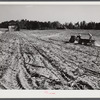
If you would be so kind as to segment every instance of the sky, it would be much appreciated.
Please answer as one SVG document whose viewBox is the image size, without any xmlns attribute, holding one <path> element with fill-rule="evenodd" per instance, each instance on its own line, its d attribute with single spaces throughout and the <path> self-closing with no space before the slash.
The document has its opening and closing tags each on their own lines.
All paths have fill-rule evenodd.
<svg viewBox="0 0 100 100">
<path fill-rule="evenodd" d="M 17 20 L 26 19 L 36 21 L 34 20 L 41 21 L 59 21 L 60 23 L 71 22 L 75 23 L 76 22 L 85 20 L 87 22 L 93 21 L 96 22 L 100 22 L 100 5 L 0 5 L 0 22 L 12 20 Z"/>
</svg>

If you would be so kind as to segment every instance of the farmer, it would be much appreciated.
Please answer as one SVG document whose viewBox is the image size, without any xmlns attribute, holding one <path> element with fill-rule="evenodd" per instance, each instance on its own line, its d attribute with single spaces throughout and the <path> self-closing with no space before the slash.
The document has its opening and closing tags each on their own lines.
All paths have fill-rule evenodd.
<svg viewBox="0 0 100 100">
<path fill-rule="evenodd" d="M 81 34 L 79 34 L 78 37 L 81 38 Z"/>
<path fill-rule="evenodd" d="M 78 34 L 77 38 L 76 38 L 78 42 L 81 38 L 81 34 Z"/>
</svg>

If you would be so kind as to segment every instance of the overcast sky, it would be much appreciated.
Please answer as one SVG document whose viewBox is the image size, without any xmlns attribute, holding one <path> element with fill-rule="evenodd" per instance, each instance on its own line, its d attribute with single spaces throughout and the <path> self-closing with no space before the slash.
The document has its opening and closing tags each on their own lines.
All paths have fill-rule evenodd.
<svg viewBox="0 0 100 100">
<path fill-rule="evenodd" d="M 98 6 L 88 5 L 90 6 L 86 5 L 81 6 L 83 5 L 78 6 L 80 5 L 30 5 L 32 6 L 25 5 L 27 6 L 23 5 L 0 5 L 0 22 L 4 21 L 15 20 L 26 19 L 30 20 L 45 21 L 58 21 L 62 23 L 69 22 L 73 22 L 82 21 L 84 20 L 88 22 L 91 21 L 100 22 L 100 8 L 99 4 Z"/>
</svg>

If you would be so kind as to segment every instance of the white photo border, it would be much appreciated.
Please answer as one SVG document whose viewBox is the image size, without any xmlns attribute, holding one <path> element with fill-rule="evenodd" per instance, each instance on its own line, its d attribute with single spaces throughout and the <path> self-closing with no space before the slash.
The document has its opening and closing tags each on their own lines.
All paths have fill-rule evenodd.
<svg viewBox="0 0 100 100">
<path fill-rule="evenodd" d="M 100 98 L 100 91 L 98 90 L 0 90 L 0 98 Z M 41 1 L 43 2 L 24 2 L 26 1 L 22 2 L 1 2 L 0 0 L 0 5 L 100 5 L 100 2 L 98 1 L 94 2 L 96 1 L 87 1 L 89 2 L 84 1 L 78 2 L 80 1 L 76 2 L 78 1 L 73 2 L 65 1 L 67 2 L 62 1 L 64 2 L 59 1 L 51 2 L 47 1 L 49 2 Z"/>
</svg>

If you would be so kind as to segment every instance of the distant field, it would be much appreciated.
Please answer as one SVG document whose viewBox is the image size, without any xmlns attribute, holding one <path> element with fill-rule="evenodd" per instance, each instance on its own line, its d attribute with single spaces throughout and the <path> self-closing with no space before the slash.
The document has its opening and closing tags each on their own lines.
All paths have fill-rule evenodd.
<svg viewBox="0 0 100 100">
<path fill-rule="evenodd" d="M 7 28 L 0 28 L 0 31 L 4 31 L 8 29 Z"/>
<path fill-rule="evenodd" d="M 92 34 L 94 39 L 98 42 L 100 42 L 100 30 L 79 30 L 81 29 L 77 30 L 73 29 L 69 30 L 71 29 L 67 29 L 65 30 L 33 30 L 29 31 L 31 30 L 28 31 L 24 30 L 26 31 L 22 31 L 24 32 L 34 36 L 40 37 L 44 37 L 49 35 L 50 37 L 52 34 L 52 37 L 57 39 L 61 39 L 66 40 L 64 39 L 69 39 L 71 35 L 79 35 L 77 34 L 81 33 L 83 38 L 86 37 L 84 38 L 89 38 L 88 34 L 86 33 L 91 33 Z"/>
<path fill-rule="evenodd" d="M 23 32 L 31 36 L 32 38 L 32 36 L 35 37 L 33 36 L 41 38 L 47 38 L 45 37 L 49 38 L 52 37 L 53 39 L 65 41 L 70 39 L 71 35 L 75 35 L 76 37 L 80 32 L 82 34 L 82 38 L 87 38 L 88 39 L 89 38 L 88 33 L 91 33 L 93 36 L 93 40 L 94 38 L 99 45 L 100 43 L 100 30 L 84 30 L 80 29 L 82 30 L 78 29 L 68 29 L 64 30 L 21 30 L 21 32 Z M 8 29 L 6 28 L 0 28 L 0 31 L 4 31 L 3 32 Z"/>
</svg>

